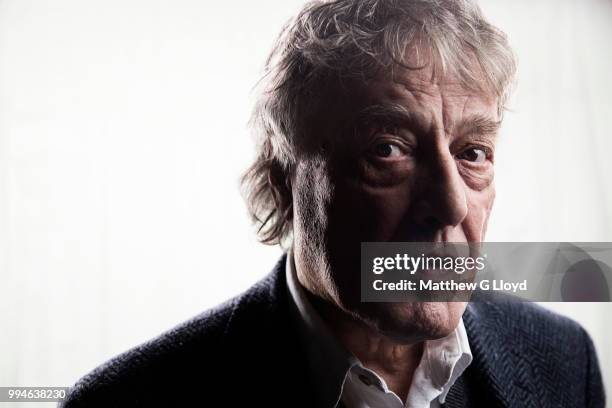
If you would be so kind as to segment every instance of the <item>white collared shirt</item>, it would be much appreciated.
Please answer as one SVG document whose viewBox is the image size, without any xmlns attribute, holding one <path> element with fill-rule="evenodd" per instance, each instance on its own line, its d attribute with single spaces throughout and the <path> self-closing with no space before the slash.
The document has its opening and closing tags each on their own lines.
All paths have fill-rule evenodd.
<svg viewBox="0 0 612 408">
<path fill-rule="evenodd" d="M 319 399 L 322 405 L 330 401 L 335 408 L 340 400 L 348 408 L 437 408 L 443 403 L 451 387 L 473 360 L 465 328 L 462 319 L 453 332 L 441 339 L 425 341 L 421 360 L 414 373 L 408 396 L 405 402 L 389 389 L 384 379 L 375 372 L 363 366 L 359 360 L 339 344 L 309 301 L 297 277 L 292 251 L 288 251 L 286 270 L 289 293 L 297 312 L 302 340 L 308 354 L 309 368 L 313 382 L 320 392 Z"/>
</svg>

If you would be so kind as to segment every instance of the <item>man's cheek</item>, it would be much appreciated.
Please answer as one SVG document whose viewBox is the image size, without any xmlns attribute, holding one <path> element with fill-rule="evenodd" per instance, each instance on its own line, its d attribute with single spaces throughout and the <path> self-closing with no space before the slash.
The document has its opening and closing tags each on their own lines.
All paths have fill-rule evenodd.
<svg viewBox="0 0 612 408">
<path fill-rule="evenodd" d="M 467 195 L 468 203 L 468 214 L 463 224 L 465 234 L 468 241 L 473 242 L 483 242 L 485 238 L 488 222 L 492 209 L 495 198 L 495 189 L 493 183 L 490 186 L 480 191 L 469 191 Z"/>
<path fill-rule="evenodd" d="M 389 187 L 374 187 L 356 178 L 344 178 L 335 184 L 335 197 L 332 211 L 334 222 L 343 224 L 342 228 L 346 235 L 355 234 L 363 241 L 388 241 L 393 239 L 398 227 L 406 216 L 409 206 L 409 187 L 406 183 Z"/>
<path fill-rule="evenodd" d="M 482 166 L 474 166 L 466 163 L 458 165 L 458 170 L 466 185 L 470 189 L 480 192 L 493 186 L 494 180 L 494 169 L 492 164 L 488 163 Z"/>
</svg>

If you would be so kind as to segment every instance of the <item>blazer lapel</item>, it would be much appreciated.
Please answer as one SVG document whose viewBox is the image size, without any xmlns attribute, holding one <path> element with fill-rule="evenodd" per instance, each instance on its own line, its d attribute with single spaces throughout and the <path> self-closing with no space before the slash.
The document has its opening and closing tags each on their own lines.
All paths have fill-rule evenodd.
<svg viewBox="0 0 612 408">
<path fill-rule="evenodd" d="M 307 371 L 307 362 L 289 313 L 287 286 L 285 276 L 285 254 L 277 264 L 273 271 L 242 296 L 235 300 L 231 317 L 227 324 L 223 336 L 224 345 L 231 353 L 235 362 L 232 366 L 243 367 L 253 373 L 246 382 L 247 389 L 242 389 L 243 394 L 251 393 L 260 397 L 265 395 L 266 406 L 273 407 L 283 406 L 302 407 L 312 407 L 312 389 Z"/>
<path fill-rule="evenodd" d="M 510 407 L 514 406 L 529 407 L 536 407 L 540 406 L 535 399 L 537 395 L 536 385 L 528 378 L 534 378 L 531 368 L 526 356 L 522 355 L 520 348 L 515 346 L 513 338 L 502 338 L 500 327 L 504 324 L 504 320 L 517 316 L 507 316 L 492 302 L 479 301 L 478 305 L 470 302 L 463 316 L 473 357 L 473 362 L 450 390 L 445 403 L 445 407 L 453 408 L 483 406 Z M 486 318 L 479 312 L 480 308 L 487 308 Z"/>
</svg>

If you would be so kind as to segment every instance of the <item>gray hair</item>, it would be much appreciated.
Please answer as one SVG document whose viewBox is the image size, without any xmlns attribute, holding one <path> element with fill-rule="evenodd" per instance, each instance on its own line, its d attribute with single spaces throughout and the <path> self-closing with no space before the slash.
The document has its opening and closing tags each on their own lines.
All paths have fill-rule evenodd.
<svg viewBox="0 0 612 408">
<path fill-rule="evenodd" d="M 251 217 L 257 226 L 260 241 L 270 244 L 282 243 L 291 233 L 293 213 L 291 186 L 291 178 L 302 143 L 314 136 L 311 125 L 322 112 L 320 105 L 336 84 L 344 79 L 365 80 L 382 72 L 392 72 L 397 67 L 416 69 L 423 67 L 408 67 L 404 60 L 407 47 L 412 45 L 416 51 L 427 54 L 432 65 L 433 79 L 440 79 L 451 73 L 457 75 L 463 87 L 496 97 L 500 116 L 504 109 L 516 69 L 515 59 L 504 34 L 485 20 L 478 5 L 473 0 L 337 0 L 309 2 L 283 29 L 266 63 L 264 75 L 260 83 L 260 91 L 251 119 L 257 142 L 257 158 L 242 178 L 242 184 Z"/>
</svg>

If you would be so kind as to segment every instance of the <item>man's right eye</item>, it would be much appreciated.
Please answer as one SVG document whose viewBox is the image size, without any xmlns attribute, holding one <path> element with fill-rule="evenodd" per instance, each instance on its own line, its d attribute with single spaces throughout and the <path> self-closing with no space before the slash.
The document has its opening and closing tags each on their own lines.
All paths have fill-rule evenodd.
<svg viewBox="0 0 612 408">
<path fill-rule="evenodd" d="M 374 153 L 377 157 L 384 158 L 394 158 L 401 157 L 403 154 L 402 149 L 395 143 L 386 142 L 384 143 L 379 143 L 374 146 Z"/>
</svg>

